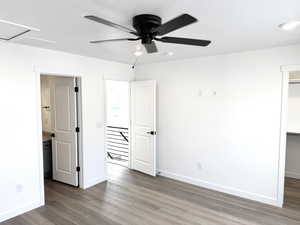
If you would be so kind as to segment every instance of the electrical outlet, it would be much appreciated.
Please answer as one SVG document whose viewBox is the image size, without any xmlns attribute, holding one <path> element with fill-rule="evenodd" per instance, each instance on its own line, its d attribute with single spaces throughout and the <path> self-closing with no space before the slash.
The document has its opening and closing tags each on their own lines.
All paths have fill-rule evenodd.
<svg viewBox="0 0 300 225">
<path fill-rule="evenodd" d="M 16 187 L 16 191 L 19 193 L 23 191 L 23 185 L 19 184 L 17 184 Z"/>
<path fill-rule="evenodd" d="M 197 164 L 197 167 L 200 171 L 202 169 L 202 165 L 199 161 Z"/>
<path fill-rule="evenodd" d="M 198 91 L 198 96 L 201 96 L 199 97 L 203 96 L 203 92 L 200 88 Z"/>
</svg>

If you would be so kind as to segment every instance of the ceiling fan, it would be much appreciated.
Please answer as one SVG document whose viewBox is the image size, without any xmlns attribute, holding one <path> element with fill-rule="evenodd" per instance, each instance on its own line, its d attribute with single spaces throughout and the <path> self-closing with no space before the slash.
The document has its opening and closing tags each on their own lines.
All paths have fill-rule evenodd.
<svg viewBox="0 0 300 225">
<path fill-rule="evenodd" d="M 162 24 L 162 20 L 159 16 L 148 14 L 141 14 L 133 17 L 133 26 L 135 30 L 114 23 L 104 19 L 98 17 L 93 15 L 89 15 L 85 16 L 85 18 L 120 30 L 134 35 L 137 37 L 135 38 L 125 38 L 105 40 L 93 41 L 89 42 L 94 44 L 101 43 L 109 42 L 126 41 L 136 41 L 141 40 L 141 42 L 145 47 L 147 53 L 154 53 L 159 52 L 154 41 L 158 41 L 166 43 L 181 44 L 185 45 L 202 46 L 204 47 L 209 45 L 212 42 L 208 40 L 192 39 L 188 38 L 172 37 L 165 36 L 163 37 L 159 37 L 171 32 L 184 27 L 193 23 L 197 22 L 197 19 L 188 14 L 183 14 L 167 22 Z"/>
</svg>

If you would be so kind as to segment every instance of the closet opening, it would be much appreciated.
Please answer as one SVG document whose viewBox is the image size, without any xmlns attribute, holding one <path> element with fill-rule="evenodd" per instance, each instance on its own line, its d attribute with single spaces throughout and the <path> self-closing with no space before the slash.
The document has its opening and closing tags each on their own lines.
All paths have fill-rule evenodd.
<svg viewBox="0 0 300 225">
<path fill-rule="evenodd" d="M 300 71 L 294 71 L 288 73 L 288 92 L 287 109 L 286 150 L 285 173 L 285 179 L 284 202 L 284 207 L 292 208 L 300 210 L 300 147 Z"/>
</svg>

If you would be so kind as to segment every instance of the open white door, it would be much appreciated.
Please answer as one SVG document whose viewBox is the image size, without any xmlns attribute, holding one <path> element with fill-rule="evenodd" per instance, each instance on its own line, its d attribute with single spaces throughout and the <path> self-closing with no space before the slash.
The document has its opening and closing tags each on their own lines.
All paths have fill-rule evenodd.
<svg viewBox="0 0 300 225">
<path fill-rule="evenodd" d="M 156 81 L 136 81 L 131 83 L 131 130 L 132 128 L 131 137 L 131 165 L 132 169 L 154 176 L 156 176 Z"/>
<path fill-rule="evenodd" d="M 78 186 L 77 157 L 77 138 L 76 127 L 77 123 L 76 118 L 76 94 L 74 90 L 75 84 L 75 78 L 57 77 L 51 80 L 51 103 L 52 109 L 51 116 L 51 120 L 53 136 L 52 141 L 53 175 L 53 179 L 71 185 Z"/>
</svg>

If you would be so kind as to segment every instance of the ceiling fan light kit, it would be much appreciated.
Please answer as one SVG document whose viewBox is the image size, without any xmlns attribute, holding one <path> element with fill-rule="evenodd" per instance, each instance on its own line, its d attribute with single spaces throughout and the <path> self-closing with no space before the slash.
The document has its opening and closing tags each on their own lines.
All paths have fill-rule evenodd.
<svg viewBox="0 0 300 225">
<path fill-rule="evenodd" d="M 141 56 L 142 54 L 143 56 L 143 52 L 139 50 L 138 50 L 134 52 L 134 55 L 137 57 Z"/>
<path fill-rule="evenodd" d="M 187 45 L 207 47 L 212 41 L 207 40 L 193 39 L 187 38 L 162 36 L 179 29 L 194 23 L 197 22 L 197 19 L 188 14 L 183 14 L 165 23 L 162 23 L 162 19 L 158 16 L 149 14 L 141 14 L 133 17 L 133 26 L 135 30 L 128 28 L 98 17 L 91 15 L 85 16 L 85 18 L 93 21 L 99 23 L 112 27 L 131 34 L 136 36 L 136 38 L 126 38 L 106 40 L 93 41 L 89 42 L 94 44 L 101 43 L 109 42 L 126 41 L 141 41 L 141 43 L 149 54 L 158 52 L 155 42 L 156 41 L 167 43 Z"/>
</svg>

